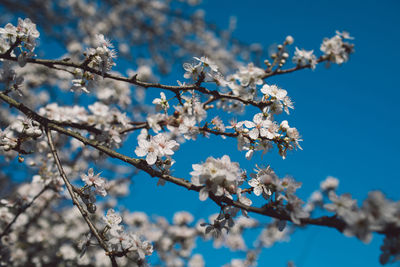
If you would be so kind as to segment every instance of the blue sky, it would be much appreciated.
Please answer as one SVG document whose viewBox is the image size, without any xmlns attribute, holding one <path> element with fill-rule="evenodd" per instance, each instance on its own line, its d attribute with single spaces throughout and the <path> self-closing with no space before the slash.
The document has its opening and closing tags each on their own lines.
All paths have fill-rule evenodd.
<svg viewBox="0 0 400 267">
<path fill-rule="evenodd" d="M 191 164 L 203 161 L 210 155 L 217 157 L 228 154 L 250 172 L 255 164 L 270 164 L 280 176 L 289 174 L 304 184 L 298 195 L 307 197 L 327 175 L 331 175 L 340 179 L 339 193 L 350 192 L 361 204 L 370 190 L 382 190 L 390 199 L 399 200 L 399 175 L 398 169 L 400 145 L 396 136 L 400 129 L 400 106 L 397 101 L 400 97 L 398 78 L 400 55 L 399 51 L 400 1 L 318 1 L 304 0 L 272 1 L 255 1 L 202 0 L 206 14 L 206 19 L 222 27 L 227 27 L 230 15 L 237 16 L 238 22 L 234 37 L 249 43 L 258 42 L 265 46 L 283 41 L 288 33 L 294 37 L 293 52 L 295 46 L 320 53 L 319 48 L 323 38 L 333 36 L 336 30 L 347 30 L 355 39 L 355 52 L 347 63 L 341 66 L 334 65 L 329 69 L 318 65 L 315 71 L 307 70 L 269 79 L 267 83 L 274 83 L 287 90 L 295 104 L 295 109 L 288 118 L 290 124 L 298 128 L 304 140 L 301 144 L 304 150 L 289 154 L 286 160 L 282 160 L 275 150 L 261 159 L 257 154 L 249 163 L 244 158 L 243 153 L 236 151 L 236 142 L 217 138 L 203 141 L 200 146 L 195 143 L 184 144 L 176 155 L 177 164 L 175 168 L 177 176 L 189 178 Z M 298 267 L 315 266 L 378 266 L 379 250 L 382 240 L 382 236 L 376 235 L 368 246 L 354 238 L 347 238 L 336 231 L 315 226 L 300 230 L 291 236 L 291 242 L 279 244 L 272 248 L 264 250 L 260 258 L 259 266 L 284 266 L 288 260 L 294 260 Z M 219 210 L 211 201 L 199 202 L 197 194 L 169 185 L 163 188 L 153 188 L 155 182 L 148 179 L 135 179 L 136 185 L 132 189 L 132 197 L 129 201 L 138 202 L 149 201 L 146 210 L 151 214 L 161 214 L 170 218 L 177 208 L 195 213 L 197 218 L 206 216 Z M 211 244 L 198 244 L 209 266 L 218 266 L 229 261 L 229 257 L 240 258 L 243 254 L 211 249 Z M 152 190 L 150 198 L 147 190 Z"/>
</svg>

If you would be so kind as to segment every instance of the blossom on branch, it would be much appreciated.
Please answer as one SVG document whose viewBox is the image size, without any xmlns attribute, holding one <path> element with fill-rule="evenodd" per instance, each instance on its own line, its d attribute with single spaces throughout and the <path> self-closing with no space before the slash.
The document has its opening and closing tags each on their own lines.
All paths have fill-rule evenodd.
<svg viewBox="0 0 400 267">
<path fill-rule="evenodd" d="M 194 171 L 190 173 L 192 176 L 191 180 L 194 185 L 199 186 L 205 185 L 199 192 L 199 199 L 203 201 L 208 198 L 210 192 L 217 196 L 226 196 L 231 197 L 231 194 L 236 194 L 239 185 L 243 183 L 243 179 L 242 175 L 243 173 L 239 167 L 239 163 L 231 162 L 230 157 L 226 155 L 219 159 L 211 157 L 208 158 L 205 163 L 201 164 L 193 164 L 192 166 Z"/>
<path fill-rule="evenodd" d="M 350 37 L 348 33 L 344 32 L 343 34 L 337 31 L 335 36 L 331 38 L 325 38 L 322 43 L 320 49 L 328 58 L 329 60 L 330 61 L 336 64 L 341 64 L 349 60 L 349 56 L 353 51 L 353 45 L 349 43 L 345 42 L 342 41 L 345 39 L 352 39 L 352 37 Z"/>
<path fill-rule="evenodd" d="M 146 156 L 146 162 L 150 165 L 154 165 L 158 159 L 160 159 L 165 156 L 169 156 L 173 155 L 175 150 L 179 149 L 179 144 L 174 140 L 170 140 L 164 133 L 160 133 L 153 137 L 150 137 L 150 140 L 146 140 L 146 137 L 142 136 L 139 136 L 138 141 L 138 146 L 135 151 L 136 155 L 140 157 Z"/>
<path fill-rule="evenodd" d="M 101 177 L 100 178 L 100 173 L 94 175 L 93 167 L 88 170 L 88 174 L 82 174 L 81 177 L 82 181 L 86 183 L 86 185 L 90 186 L 94 186 L 96 190 L 96 194 L 97 193 L 103 197 L 107 195 L 107 192 L 105 188 L 106 184 L 105 179 Z"/>
<path fill-rule="evenodd" d="M 313 54 L 313 50 L 308 51 L 303 49 L 299 50 L 297 46 L 296 49 L 296 50 L 294 55 L 292 59 L 293 63 L 294 63 L 300 66 L 305 66 L 310 65 L 312 69 L 315 69 L 317 62 L 316 56 Z"/>
<path fill-rule="evenodd" d="M 89 62 L 89 66 L 95 67 L 100 69 L 102 76 L 111 69 L 112 66 L 116 65 L 114 62 L 114 58 L 116 58 L 116 53 L 111 42 L 107 39 L 101 34 L 97 34 L 95 38 L 95 42 L 96 48 L 89 48 L 87 51 Z"/>
</svg>

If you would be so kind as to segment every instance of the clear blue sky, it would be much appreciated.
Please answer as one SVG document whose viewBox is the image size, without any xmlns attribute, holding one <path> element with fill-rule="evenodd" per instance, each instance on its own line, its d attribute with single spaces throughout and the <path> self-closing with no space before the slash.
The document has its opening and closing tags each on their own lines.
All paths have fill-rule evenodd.
<svg viewBox="0 0 400 267">
<path fill-rule="evenodd" d="M 282 1 L 255 1 L 202 0 L 207 20 L 224 27 L 228 25 L 229 16 L 234 15 L 239 20 L 234 36 L 247 42 L 257 42 L 266 45 L 283 41 L 288 33 L 296 39 L 294 45 L 318 53 L 322 38 L 334 36 L 335 30 L 347 30 L 355 37 L 355 52 L 348 63 L 326 69 L 319 65 L 315 71 L 307 70 L 268 80 L 287 90 L 296 105 L 288 121 L 298 128 L 304 140 L 301 144 L 304 150 L 289 154 L 286 160 L 281 160 L 275 150 L 262 159 L 256 155 L 250 163 L 245 160 L 243 153 L 236 152 L 236 141 L 222 141 L 218 138 L 207 139 L 201 146 L 191 143 L 184 144 L 175 157 L 178 163 L 175 168 L 178 176 L 188 178 L 192 163 L 204 161 L 209 154 L 217 157 L 228 154 L 250 172 L 255 163 L 271 164 L 279 175 L 289 174 L 304 183 L 298 194 L 306 198 L 326 176 L 331 175 L 340 178 L 339 193 L 350 192 L 361 203 L 369 191 L 379 189 L 392 199 L 399 199 L 400 176 L 398 169 L 400 145 L 398 139 L 400 128 L 400 106 L 398 102 L 400 95 L 398 76 L 400 57 L 399 49 L 400 37 L 400 1 L 343 1 L 290 0 Z M 347 238 L 336 231 L 315 226 L 296 232 L 291 238 L 291 242 L 279 244 L 261 254 L 259 266 L 284 266 L 288 260 L 294 260 L 298 267 L 377 266 L 382 237 L 375 235 L 371 244 L 365 245 L 355 238 Z M 151 214 L 162 214 L 171 219 L 174 211 L 178 209 L 194 212 L 197 218 L 204 217 L 219 210 L 211 201 L 199 202 L 197 193 L 187 191 L 172 185 L 154 189 L 155 182 L 144 175 L 136 179 L 129 203 L 132 210 L 138 209 L 143 210 L 142 203 L 148 201 L 147 211 Z M 204 255 L 208 266 L 218 266 L 229 261 L 229 257 L 244 257 L 239 253 L 228 253 L 224 250 L 213 251 L 210 244 L 199 244 L 199 249 L 206 249 Z"/>
</svg>

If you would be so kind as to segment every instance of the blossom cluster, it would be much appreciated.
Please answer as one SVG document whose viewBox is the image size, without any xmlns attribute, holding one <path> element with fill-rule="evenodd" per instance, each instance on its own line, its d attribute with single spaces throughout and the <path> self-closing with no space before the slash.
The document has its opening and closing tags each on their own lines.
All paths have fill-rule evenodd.
<svg viewBox="0 0 400 267">
<path fill-rule="evenodd" d="M 192 175 L 191 179 L 192 183 L 197 186 L 203 186 L 199 193 L 199 199 L 203 201 L 207 199 L 210 193 L 216 196 L 224 196 L 231 197 L 232 194 L 236 194 L 239 189 L 238 187 L 242 184 L 244 180 L 243 171 L 239 168 L 239 164 L 235 162 L 231 162 L 229 156 L 225 155 L 222 158 L 218 159 L 211 157 L 208 158 L 205 163 L 201 164 L 192 164 L 193 170 L 190 174 Z"/>
<path fill-rule="evenodd" d="M 339 183 L 337 178 L 329 176 L 320 184 L 320 189 L 313 192 L 304 208 L 308 212 L 313 212 L 317 207 L 330 213 L 335 213 L 336 217 L 342 219 L 344 223 L 343 234 L 350 237 L 354 236 L 365 243 L 369 243 L 373 236 L 373 232 L 386 232 L 383 244 L 381 248 L 382 253 L 379 260 L 381 264 L 393 263 L 398 260 L 399 251 L 398 246 L 400 239 L 395 229 L 400 226 L 399 213 L 400 215 L 400 201 L 395 202 L 387 199 L 383 193 L 379 191 L 373 191 L 369 192 L 368 196 L 363 202 L 361 206 L 358 206 L 357 200 L 353 198 L 350 193 L 346 193 L 338 195 L 337 191 Z"/>
<path fill-rule="evenodd" d="M 104 197 L 105 196 L 107 195 L 107 192 L 105 188 L 106 184 L 106 183 L 105 179 L 101 178 L 99 173 L 95 175 L 94 174 L 93 168 L 89 168 L 87 176 L 86 174 L 82 174 L 81 177 L 82 181 L 85 182 L 85 186 L 94 187 L 95 189 L 95 193 L 96 193 Z M 93 191 L 89 191 L 90 193 Z"/>
<path fill-rule="evenodd" d="M 293 178 L 287 177 L 280 179 L 278 177 L 272 169 L 268 166 L 267 168 L 262 168 L 256 169 L 256 173 L 249 174 L 253 178 L 247 182 L 253 189 L 254 194 L 257 196 L 261 195 L 267 200 L 271 201 L 275 207 L 281 207 L 286 210 L 289 214 L 292 222 L 296 224 L 301 224 L 300 219 L 309 217 L 310 214 L 305 210 L 302 206 L 304 202 L 299 198 L 295 194 L 296 190 L 301 187 L 301 183 L 295 181 Z M 274 198 L 271 197 L 274 195 Z"/>
<path fill-rule="evenodd" d="M 302 49 L 301 50 L 296 47 L 296 49 L 294 55 L 292 59 L 293 63 L 294 63 L 300 66 L 305 66 L 310 65 L 312 69 L 315 69 L 316 68 L 317 60 L 316 56 L 312 53 L 315 51 L 311 50 L 309 51 Z"/>
<path fill-rule="evenodd" d="M 84 108 L 80 106 L 60 106 L 56 103 L 50 104 L 44 107 L 40 108 L 38 113 L 43 116 L 45 116 L 50 119 L 62 123 L 82 123 L 88 127 L 93 126 L 102 132 L 96 135 L 96 139 L 111 147 L 117 147 L 122 143 L 123 137 L 122 131 L 129 127 L 129 120 L 126 114 L 121 112 L 115 108 L 111 108 L 101 102 L 96 102 L 88 106 L 90 113 Z"/>
<path fill-rule="evenodd" d="M 393 202 L 389 200 L 379 191 L 374 191 L 370 192 L 367 199 L 363 203 L 361 207 L 357 207 L 357 201 L 352 198 L 350 194 L 343 194 L 338 196 L 335 191 L 330 190 L 328 196 L 331 203 L 327 203 L 323 207 L 327 210 L 336 214 L 345 221 L 346 225 L 343 233 L 348 236 L 355 236 L 365 243 L 369 243 L 372 238 L 372 231 L 382 231 L 387 228 L 400 226 L 399 218 L 400 210 L 400 202 Z"/>
<path fill-rule="evenodd" d="M 349 60 L 349 56 L 353 51 L 353 45 L 347 42 L 344 42 L 344 40 L 349 39 L 354 39 L 354 38 L 350 36 L 348 32 L 342 32 L 342 33 L 337 31 L 335 36 L 331 38 L 325 38 L 322 43 L 320 48 L 323 53 L 327 56 L 330 61 L 337 64 L 341 64 Z"/>
<path fill-rule="evenodd" d="M 111 69 L 111 67 L 115 65 L 114 60 L 116 57 L 116 53 L 113 46 L 109 40 L 105 38 L 103 34 L 97 34 L 95 40 L 95 48 L 89 48 L 87 51 L 89 63 L 88 65 L 92 67 L 97 68 L 102 72 L 102 76 Z"/>
<path fill-rule="evenodd" d="M 284 109 L 287 114 L 289 114 L 289 108 L 294 109 L 293 104 L 291 100 L 287 95 L 287 91 L 283 89 L 279 88 L 275 85 L 269 85 L 265 84 L 261 89 L 261 91 L 263 94 L 264 100 L 268 101 L 271 104 L 267 107 L 267 111 L 272 114 L 280 114 Z"/>
<path fill-rule="evenodd" d="M 15 150 L 21 153 L 31 153 L 29 152 L 32 148 L 32 140 L 36 139 L 42 135 L 42 131 L 39 124 L 35 121 L 25 118 L 19 115 L 8 127 L 3 130 L 3 132 L 0 128 L 0 146 L 6 151 Z"/>
<path fill-rule="evenodd" d="M 127 233 L 124 231 L 124 227 L 121 224 L 123 218 L 112 209 L 108 209 L 106 216 L 103 217 L 103 220 L 106 224 L 108 244 L 113 252 L 121 252 L 125 253 L 128 257 L 133 258 L 138 258 L 134 261 L 139 262 L 143 262 L 146 255 L 151 255 L 153 252 L 153 247 L 150 242 L 146 241 L 142 241 L 134 232 Z"/>
<path fill-rule="evenodd" d="M 36 25 L 28 18 L 22 19 L 18 17 L 18 23 L 17 27 L 9 23 L 3 28 L 0 28 L 0 53 L 8 53 L 13 56 L 17 53 L 19 67 L 23 67 L 26 65 L 27 59 L 33 57 L 36 44 L 36 40 L 40 35 L 36 28 Z M 6 90 L 15 91 L 20 95 L 22 94 L 20 89 L 24 80 L 24 78 L 16 73 L 10 61 L 6 60 L 2 60 L 2 68 L 0 72 L 0 81 L 5 84 Z M 18 47 L 21 49 L 16 49 Z"/>
<path fill-rule="evenodd" d="M 146 156 L 146 162 L 150 165 L 155 164 L 158 159 L 162 160 L 161 159 L 166 156 L 170 163 L 166 165 L 171 165 L 171 160 L 170 156 L 171 156 L 175 153 L 173 152 L 179 148 L 179 144 L 174 140 L 170 140 L 166 134 L 160 133 L 155 136 L 150 136 L 150 140 L 147 140 L 147 134 L 145 133 L 138 136 L 138 146 L 135 151 L 136 155 L 140 157 Z"/>
<path fill-rule="evenodd" d="M 4 52 L 5 51 L 11 48 L 15 48 L 14 44 L 15 45 L 19 45 L 21 42 L 22 44 L 21 48 L 25 48 L 21 50 L 18 56 L 18 62 L 21 67 L 25 66 L 27 58 L 34 56 L 34 52 L 36 44 L 36 40 L 40 35 L 36 28 L 36 25 L 28 18 L 22 19 L 18 17 L 18 24 L 16 27 L 9 22 L 4 28 L 0 28 L 0 34 L 2 38 L 0 42 L 0 51 Z"/>
<path fill-rule="evenodd" d="M 299 133 L 296 128 L 289 126 L 286 120 L 282 121 L 279 126 L 275 121 L 270 120 L 270 118 L 266 117 L 264 113 L 258 113 L 253 116 L 253 121 L 234 122 L 230 128 L 233 128 L 241 134 L 238 137 L 238 150 L 247 150 L 245 157 L 250 160 L 256 150 L 263 150 L 263 154 L 267 152 L 272 146 L 272 142 L 276 143 L 278 147 L 280 155 L 285 158 L 288 150 L 292 150 L 297 147 L 301 149 L 298 141 L 302 141 Z M 247 128 L 243 128 L 244 125 Z"/>
</svg>

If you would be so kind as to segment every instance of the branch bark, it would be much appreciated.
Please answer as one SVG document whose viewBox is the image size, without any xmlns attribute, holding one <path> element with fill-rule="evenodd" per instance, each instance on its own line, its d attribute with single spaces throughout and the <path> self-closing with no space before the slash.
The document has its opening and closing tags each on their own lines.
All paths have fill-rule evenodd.
<svg viewBox="0 0 400 267">
<path fill-rule="evenodd" d="M 172 176 L 156 170 L 147 164 L 145 160 L 133 158 L 119 153 L 109 148 L 102 145 L 97 141 L 88 139 L 75 132 L 66 129 L 49 121 L 48 119 L 41 116 L 15 100 L 0 92 L 0 99 L 1 99 L 22 112 L 26 115 L 37 121 L 44 126 L 47 131 L 53 130 L 76 139 L 104 153 L 113 158 L 115 158 L 125 162 L 147 173 L 152 177 L 157 177 L 187 189 L 199 192 L 202 187 L 193 185 L 192 183 L 185 179 Z M 219 205 L 225 203 L 250 212 L 259 214 L 282 220 L 291 221 L 290 216 L 284 211 L 276 209 L 272 207 L 256 207 L 248 206 L 238 201 L 235 201 L 226 197 L 218 197 L 210 194 L 213 201 Z M 323 216 L 321 217 L 300 219 L 302 225 L 315 225 L 328 227 L 343 231 L 346 225 L 343 220 L 335 216 Z M 400 227 L 389 227 L 389 228 L 376 232 L 382 234 L 391 234 L 400 233 Z M 67 182 L 68 186 L 74 195 L 72 185 L 71 185 L 63 172 L 64 178 Z M 84 213 L 82 213 L 88 215 L 81 206 Z"/>
<path fill-rule="evenodd" d="M 90 220 L 88 212 L 83 208 L 75 194 L 74 189 L 72 185 L 69 181 L 64 171 L 56 150 L 51 134 L 51 130 L 48 127 L 44 126 L 50 149 L 60 174 L 63 180 L 72 199 L 73 203 L 78 209 L 84 219 L 89 227 L 92 233 L 96 238 L 101 246 L 109 257 L 111 261 L 113 267 L 117 267 L 118 265 L 116 261 L 115 256 L 111 254 L 106 244 L 100 235 L 100 234 L 92 221 Z"/>
</svg>

